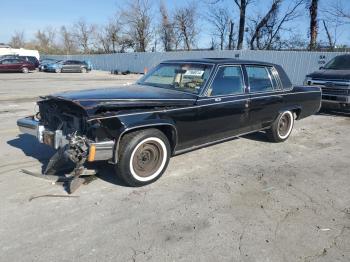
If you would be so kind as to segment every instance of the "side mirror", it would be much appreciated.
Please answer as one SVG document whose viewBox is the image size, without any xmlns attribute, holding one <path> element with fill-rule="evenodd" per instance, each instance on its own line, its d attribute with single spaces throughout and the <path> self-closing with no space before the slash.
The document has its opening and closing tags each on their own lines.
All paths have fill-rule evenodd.
<svg viewBox="0 0 350 262">
<path fill-rule="evenodd" d="M 321 70 L 325 68 L 322 66 L 318 68 L 320 69 L 318 70 Z"/>
</svg>

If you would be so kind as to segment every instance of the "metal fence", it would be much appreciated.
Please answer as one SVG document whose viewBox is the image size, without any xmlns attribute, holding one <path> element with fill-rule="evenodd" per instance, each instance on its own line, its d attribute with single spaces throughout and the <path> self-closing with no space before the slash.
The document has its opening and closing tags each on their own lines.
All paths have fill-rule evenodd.
<svg viewBox="0 0 350 262">
<path fill-rule="evenodd" d="M 127 53 L 106 54 L 96 55 L 78 55 L 56 56 L 44 56 L 63 60 L 66 59 L 73 59 L 90 61 L 93 65 L 93 69 L 109 71 L 113 70 L 124 71 L 128 70 L 132 72 L 143 73 L 145 68 L 150 69 L 162 61 L 172 59 L 187 59 L 198 58 L 219 57 L 264 61 L 279 64 L 283 66 L 290 78 L 293 84 L 302 84 L 306 74 L 314 71 L 334 57 L 345 52 L 319 52 L 297 51 L 278 51 L 232 50 L 226 50 L 222 51 L 197 51 L 181 52 Z"/>
</svg>

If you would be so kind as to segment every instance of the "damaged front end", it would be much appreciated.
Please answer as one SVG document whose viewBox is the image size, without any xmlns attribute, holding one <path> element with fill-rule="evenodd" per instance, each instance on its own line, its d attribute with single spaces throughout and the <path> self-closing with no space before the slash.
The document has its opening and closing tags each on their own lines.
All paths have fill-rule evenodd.
<svg viewBox="0 0 350 262">
<path fill-rule="evenodd" d="M 88 122 L 86 111 L 81 107 L 73 102 L 50 98 L 38 102 L 39 112 L 34 116 L 18 119 L 17 124 L 21 132 L 27 134 L 37 137 L 38 141 L 56 149 L 57 151 L 50 160 L 43 174 L 35 174 L 28 171 L 23 172 L 43 178 L 51 178 L 56 175 L 65 174 L 63 181 L 68 182 L 68 192 L 71 193 L 84 181 L 81 177 L 89 174 L 94 174 L 94 172 L 88 172 L 83 165 L 87 162 L 92 162 L 100 160 L 109 160 L 113 158 L 114 146 L 114 139 L 106 133 L 101 126 L 95 123 Z M 73 170 L 68 173 L 67 170 Z M 61 176 L 59 180 L 62 180 Z"/>
</svg>

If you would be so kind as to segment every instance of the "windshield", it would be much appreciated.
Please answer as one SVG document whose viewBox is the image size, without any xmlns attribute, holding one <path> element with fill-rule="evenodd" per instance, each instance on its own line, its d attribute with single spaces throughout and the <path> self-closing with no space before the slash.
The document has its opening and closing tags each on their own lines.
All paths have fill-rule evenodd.
<svg viewBox="0 0 350 262">
<path fill-rule="evenodd" d="M 349 70 L 350 68 L 350 56 L 338 56 L 334 58 L 323 67 L 326 69 L 345 70 Z"/>
<path fill-rule="evenodd" d="M 202 64 L 180 63 L 174 63 L 170 64 L 161 64 L 154 69 L 149 73 L 142 78 L 138 83 L 140 84 L 153 86 L 163 88 L 174 89 L 176 90 L 198 94 L 203 86 L 204 86 L 210 75 L 212 65 Z"/>
</svg>

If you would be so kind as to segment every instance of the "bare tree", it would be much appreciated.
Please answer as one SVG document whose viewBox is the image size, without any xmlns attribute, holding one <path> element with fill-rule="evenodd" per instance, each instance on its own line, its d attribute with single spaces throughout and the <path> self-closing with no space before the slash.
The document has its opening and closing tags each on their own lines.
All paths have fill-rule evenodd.
<svg viewBox="0 0 350 262">
<path fill-rule="evenodd" d="M 340 0 L 334 0 L 331 4 L 326 6 L 327 7 L 319 11 L 323 14 L 322 21 L 325 31 L 328 42 L 328 44 L 332 50 L 335 47 L 337 43 L 338 34 L 342 32 L 338 30 L 340 29 L 340 28 L 350 23 L 350 10 L 347 10 L 342 1 Z"/>
<path fill-rule="evenodd" d="M 134 47 L 136 51 L 142 52 L 146 52 L 147 48 L 150 43 L 152 38 L 151 23 L 151 3 L 147 0 L 132 0 L 127 6 L 121 13 L 122 20 L 126 28 L 126 34 L 129 38 L 134 40 Z"/>
<path fill-rule="evenodd" d="M 213 36 L 218 37 L 219 37 L 220 41 L 220 49 L 223 50 L 224 48 L 225 43 L 227 35 L 227 32 L 229 28 L 230 24 L 230 18 L 227 9 L 220 7 L 214 7 L 209 7 L 209 11 L 206 17 L 208 21 L 213 27 L 213 33 L 212 31 Z"/>
<path fill-rule="evenodd" d="M 25 41 L 24 32 L 22 31 L 15 31 L 15 32 L 11 38 L 9 45 L 13 48 L 20 48 L 25 46 Z"/>
<path fill-rule="evenodd" d="M 282 47 L 283 45 L 280 34 L 282 30 L 291 31 L 284 26 L 290 21 L 294 20 L 300 16 L 300 14 L 298 11 L 304 2 L 304 0 L 295 0 L 290 2 L 284 13 L 280 15 L 279 9 L 283 1 L 284 0 L 274 0 L 270 8 L 266 14 L 259 20 L 252 19 L 253 24 L 252 31 L 252 35 L 249 43 L 251 49 L 271 49 L 275 47 Z"/>
<path fill-rule="evenodd" d="M 120 23 L 116 20 L 115 21 L 114 19 L 109 21 L 109 23 L 101 27 L 98 31 L 96 35 L 98 43 L 102 46 L 104 54 L 105 53 L 115 53 L 119 51 L 117 49 L 120 43 L 121 39 L 120 33 L 121 31 Z"/>
<path fill-rule="evenodd" d="M 183 43 L 185 49 L 190 51 L 195 43 L 195 38 L 197 34 L 196 22 L 197 20 L 196 7 L 192 4 L 188 5 L 188 6 L 180 8 L 175 11 L 174 18 L 175 29 L 179 40 Z"/>
<path fill-rule="evenodd" d="M 62 44 L 62 51 L 66 54 L 71 54 L 75 52 L 76 52 L 77 47 L 76 46 L 73 35 L 65 26 L 63 26 L 60 28 L 60 32 Z"/>
<path fill-rule="evenodd" d="M 329 46 L 331 50 L 333 50 L 335 45 L 333 41 L 327 25 L 325 20 L 324 19 L 322 20 L 323 24 L 327 37 Z"/>
<path fill-rule="evenodd" d="M 76 42 L 79 47 L 81 47 L 82 51 L 86 54 L 90 53 L 93 40 L 93 35 L 94 37 L 96 27 L 93 25 L 89 25 L 84 19 L 80 19 L 79 21 L 74 24 L 74 29 L 73 34 Z"/>
<path fill-rule="evenodd" d="M 318 26 L 318 0 L 309 0 L 309 7 L 310 25 L 310 40 L 309 49 L 311 50 L 315 50 L 317 45 Z"/>
<path fill-rule="evenodd" d="M 35 43 L 36 47 L 40 52 L 45 53 L 47 54 L 52 52 L 56 52 L 57 48 L 55 45 L 56 31 L 55 29 L 51 27 L 48 27 L 43 30 L 38 30 L 35 35 Z"/>
<path fill-rule="evenodd" d="M 274 0 L 270 8 L 263 18 L 260 21 L 256 22 L 255 30 L 253 31 L 252 36 L 250 42 L 250 47 L 251 49 L 255 49 L 254 44 L 256 41 L 256 47 L 261 50 L 260 41 L 260 40 L 262 36 L 262 30 L 264 29 L 268 29 L 266 30 L 269 34 L 269 29 L 271 29 L 271 24 L 274 23 L 276 18 L 278 9 L 282 1 L 283 0 Z M 270 26 L 269 22 L 271 22 Z"/>
<path fill-rule="evenodd" d="M 166 51 L 170 51 L 172 50 L 174 45 L 175 45 L 175 41 L 174 24 L 169 16 L 167 9 L 163 1 L 160 5 L 161 23 L 159 29 L 160 38 L 163 45 L 164 50 Z"/>
<path fill-rule="evenodd" d="M 235 3 L 239 9 L 240 14 L 239 25 L 238 40 L 237 45 L 237 49 L 242 49 L 243 45 L 244 35 L 245 29 L 246 11 L 247 7 L 251 1 L 252 0 L 234 0 Z"/>
<path fill-rule="evenodd" d="M 234 49 L 234 31 L 233 33 L 234 28 L 234 24 L 232 20 L 230 20 L 229 25 L 229 29 L 228 44 L 228 49 L 230 50 Z"/>
<path fill-rule="evenodd" d="M 299 50 L 303 50 L 307 48 L 308 46 L 308 40 L 305 38 L 299 33 L 293 34 L 294 33 L 290 34 L 288 39 L 284 39 L 283 42 L 283 47 L 289 49 Z"/>
</svg>

